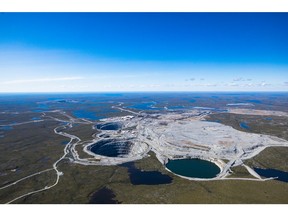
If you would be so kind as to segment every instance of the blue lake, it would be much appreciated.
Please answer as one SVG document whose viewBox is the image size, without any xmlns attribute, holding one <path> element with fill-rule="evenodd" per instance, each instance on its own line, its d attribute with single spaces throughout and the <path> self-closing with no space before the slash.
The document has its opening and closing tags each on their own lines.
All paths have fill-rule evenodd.
<svg viewBox="0 0 288 216">
<path fill-rule="evenodd" d="M 240 127 L 246 130 L 250 130 L 250 127 L 246 124 L 248 123 L 242 122 L 238 125 L 240 125 Z"/>
<path fill-rule="evenodd" d="M 73 111 L 72 114 L 77 118 L 82 118 L 92 120 L 98 120 L 102 118 L 103 117 L 97 116 L 95 112 L 88 111 L 86 110 L 75 110 L 77 111 Z"/>
<path fill-rule="evenodd" d="M 181 159 L 179 160 L 169 160 L 169 161 L 166 165 L 167 168 L 174 173 L 182 176 L 196 178 L 212 178 L 216 177 L 219 172 L 220 174 L 220 168 L 216 165 L 213 163 L 205 160 L 195 159 Z"/>
<path fill-rule="evenodd" d="M 265 169 L 257 168 L 253 168 L 259 175 L 267 178 L 273 177 L 277 177 L 277 179 L 276 180 L 284 182 L 288 182 L 288 172 L 286 172 L 274 169 Z"/>
<path fill-rule="evenodd" d="M 38 104 L 37 109 L 44 110 L 49 110 L 49 106 L 46 104 Z"/>
<path fill-rule="evenodd" d="M 262 101 L 258 100 L 254 100 L 256 99 L 252 100 L 248 100 L 246 101 L 258 104 L 262 104 Z"/>
<path fill-rule="evenodd" d="M 36 110 L 32 110 L 32 112 L 39 113 L 43 112 L 45 110 L 41 110 L 37 109 Z"/>
<path fill-rule="evenodd" d="M 208 107 L 201 107 L 195 106 L 197 107 L 192 107 L 192 109 L 198 109 L 207 111 L 222 112 L 226 112 L 229 110 L 225 109 L 218 108 Z"/>
<path fill-rule="evenodd" d="M 154 102 L 147 102 L 145 103 L 141 103 L 132 105 L 127 107 L 127 108 L 131 108 L 141 110 L 160 110 L 164 109 L 162 108 L 155 107 L 156 103 Z"/>
<path fill-rule="evenodd" d="M 184 109 L 186 107 L 182 106 L 168 106 L 168 109 Z"/>
<path fill-rule="evenodd" d="M 0 126 L 0 130 L 8 131 L 13 129 L 13 127 L 11 126 Z"/>
</svg>

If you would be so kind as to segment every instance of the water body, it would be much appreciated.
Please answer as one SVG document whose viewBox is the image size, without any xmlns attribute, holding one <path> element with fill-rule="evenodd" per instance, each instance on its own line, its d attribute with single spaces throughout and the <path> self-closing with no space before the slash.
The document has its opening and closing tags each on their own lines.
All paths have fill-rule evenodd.
<svg viewBox="0 0 288 216">
<path fill-rule="evenodd" d="M 102 188 L 94 193 L 89 201 L 89 204 L 116 204 L 120 203 L 114 198 L 116 197 L 112 190 L 109 189 L 105 187 Z"/>
<path fill-rule="evenodd" d="M 50 107 L 46 104 L 41 103 L 36 105 L 38 106 L 34 108 L 37 108 L 31 111 L 34 111 L 32 112 L 39 113 L 44 111 L 48 111 Z"/>
<path fill-rule="evenodd" d="M 32 112 L 39 113 L 46 111 L 47 110 L 43 110 L 35 109 L 36 110 L 32 110 Z"/>
<path fill-rule="evenodd" d="M 125 157 L 130 151 L 132 144 L 130 141 L 117 140 L 113 139 L 106 139 L 108 140 L 103 140 L 99 141 L 94 144 L 90 146 L 90 151 L 96 154 L 109 157 Z"/>
<path fill-rule="evenodd" d="M 73 111 L 73 115 L 77 118 L 82 118 L 92 120 L 98 120 L 103 117 L 100 117 L 95 115 L 95 112 L 93 112 L 85 110 L 75 110 L 77 111 Z"/>
<path fill-rule="evenodd" d="M 226 109 L 217 108 L 207 107 L 192 107 L 193 109 L 197 109 L 198 111 L 198 109 L 206 111 L 221 112 L 228 112 L 228 110 Z"/>
<path fill-rule="evenodd" d="M 9 131 L 13 129 L 13 127 L 11 126 L 0 126 L 0 130 L 7 131 Z"/>
<path fill-rule="evenodd" d="M 276 180 L 284 182 L 288 182 L 288 172 L 286 172 L 274 169 L 267 169 L 255 168 L 256 167 L 252 168 L 261 176 L 268 178 L 273 177 L 277 177 L 277 179 Z"/>
<path fill-rule="evenodd" d="M 246 130 L 250 130 L 250 126 L 246 125 L 248 124 L 244 122 L 240 122 L 240 124 L 239 124 L 241 128 L 245 129 Z"/>
<path fill-rule="evenodd" d="M 263 118 L 266 120 L 269 121 L 274 120 L 270 117 Z"/>
<path fill-rule="evenodd" d="M 156 103 L 157 102 L 148 102 L 144 103 L 141 103 L 126 107 L 128 108 L 132 108 L 140 110 L 161 110 L 164 108 L 155 107 Z"/>
<path fill-rule="evenodd" d="M 97 129 L 104 130 L 117 130 L 121 129 L 121 124 L 116 122 L 110 122 L 112 123 L 97 124 L 96 127 Z"/>
<path fill-rule="evenodd" d="M 258 104 L 262 104 L 262 101 L 258 100 L 254 100 L 256 99 L 252 100 L 248 100 L 246 101 Z"/>
<path fill-rule="evenodd" d="M 205 160 L 195 159 L 182 159 L 178 160 L 169 160 L 169 161 L 166 165 L 167 168 L 174 173 L 182 176 L 196 178 L 213 178 L 217 176 L 220 172 L 220 168 L 218 166 L 211 162 Z"/>
<path fill-rule="evenodd" d="M 129 162 L 122 165 L 123 166 L 127 168 L 128 168 L 129 175 L 130 181 L 133 185 L 151 185 L 168 184 L 172 183 L 172 179 L 173 180 L 169 175 L 162 174 L 161 172 L 155 171 L 143 171 L 136 168 L 134 162 Z"/>
</svg>

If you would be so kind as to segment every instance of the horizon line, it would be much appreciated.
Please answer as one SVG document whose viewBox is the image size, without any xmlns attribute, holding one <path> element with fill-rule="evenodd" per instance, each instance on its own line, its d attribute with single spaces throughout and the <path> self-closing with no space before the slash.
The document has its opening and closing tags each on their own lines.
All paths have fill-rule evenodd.
<svg viewBox="0 0 288 216">
<path fill-rule="evenodd" d="M 48 92 L 0 92 L 0 95 L 9 94 L 93 94 L 120 93 L 288 93 L 288 89 L 287 91 L 99 91 L 73 92 Z"/>
</svg>

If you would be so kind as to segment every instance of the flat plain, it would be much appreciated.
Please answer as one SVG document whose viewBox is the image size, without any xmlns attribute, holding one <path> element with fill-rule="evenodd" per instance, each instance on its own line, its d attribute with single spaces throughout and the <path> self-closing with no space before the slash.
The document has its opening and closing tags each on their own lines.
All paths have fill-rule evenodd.
<svg viewBox="0 0 288 216">
<path fill-rule="evenodd" d="M 83 150 L 87 143 L 93 142 L 102 133 L 95 126 L 105 119 L 139 115 L 141 119 L 148 115 L 155 115 L 182 114 L 192 110 L 206 110 L 205 118 L 200 121 L 215 122 L 229 126 L 238 131 L 274 136 L 288 141 L 288 116 L 266 115 L 237 114 L 227 111 L 235 108 L 274 111 L 288 113 L 288 95 L 284 93 L 259 93 L 243 94 L 239 93 L 231 94 L 220 93 L 216 94 L 209 93 L 188 93 L 136 94 L 121 93 L 117 94 L 57 95 L 19 95 L 11 97 L 6 95 L 0 97 L 0 196 L 1 203 L 71 203 L 98 203 L 97 192 L 101 191 L 102 203 L 138 203 L 275 203 L 288 203 L 288 187 L 287 182 L 277 180 L 259 181 L 244 180 L 247 178 L 255 178 L 242 166 L 231 167 L 230 175 L 224 180 L 201 181 L 185 179 L 168 171 L 152 150 L 148 151 L 146 156 L 141 159 L 130 162 L 135 168 L 135 175 L 146 172 L 148 176 L 154 171 L 164 176 L 169 176 L 172 180 L 166 183 L 144 184 L 133 184 L 131 169 L 124 164 L 104 165 L 84 165 L 71 160 L 74 149 L 68 149 L 70 141 L 75 142 L 75 148 L 80 158 L 93 158 Z M 246 166 L 266 169 L 274 169 L 288 173 L 288 147 L 268 147 L 252 158 L 243 161 Z M 78 137 L 81 141 L 64 136 L 60 133 L 66 133 Z M 135 129 L 127 128 L 127 134 Z M 243 180 L 237 180 L 232 178 L 243 178 Z"/>
</svg>

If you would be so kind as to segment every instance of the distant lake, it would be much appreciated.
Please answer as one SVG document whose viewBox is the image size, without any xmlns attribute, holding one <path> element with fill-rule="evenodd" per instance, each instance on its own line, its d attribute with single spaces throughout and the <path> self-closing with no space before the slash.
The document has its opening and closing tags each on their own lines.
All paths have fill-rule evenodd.
<svg viewBox="0 0 288 216">
<path fill-rule="evenodd" d="M 274 180 L 276 180 L 286 182 L 288 182 L 288 172 L 286 172 L 274 169 L 265 169 L 257 168 L 253 168 L 259 175 L 267 178 L 273 177 L 277 177 L 278 178 Z"/>
<path fill-rule="evenodd" d="M 0 130 L 8 131 L 13 129 L 13 127 L 11 126 L 0 126 Z"/>
<path fill-rule="evenodd" d="M 42 110 L 49 110 L 49 106 L 46 104 L 40 103 L 42 104 L 38 104 L 37 109 Z"/>
<path fill-rule="evenodd" d="M 77 118 L 82 118 L 92 120 L 98 120 L 102 118 L 102 117 L 97 116 L 95 112 L 93 112 L 85 110 L 76 110 L 71 113 Z"/>
<path fill-rule="evenodd" d="M 162 108 L 155 107 L 156 103 L 154 102 L 147 102 L 143 103 L 140 103 L 126 107 L 128 108 L 132 108 L 140 110 L 160 110 L 164 109 Z"/>
<path fill-rule="evenodd" d="M 246 124 L 248 123 L 242 122 L 238 125 L 240 125 L 240 127 L 246 130 L 250 130 L 250 127 Z"/>
<path fill-rule="evenodd" d="M 205 160 L 195 159 L 180 159 L 178 160 L 169 160 L 169 161 L 166 165 L 167 168 L 174 173 L 182 176 L 194 178 L 212 178 L 216 177 L 219 172 L 220 174 L 220 169 L 218 166 L 211 162 Z"/>
<path fill-rule="evenodd" d="M 258 104 L 262 104 L 262 101 L 253 99 L 254 100 L 247 100 L 247 102 L 250 102 Z"/>
<path fill-rule="evenodd" d="M 208 107 L 200 107 L 196 106 L 198 107 L 191 107 L 194 109 L 198 109 L 207 111 L 222 112 L 226 112 L 229 110 L 225 109 L 218 108 Z"/>
</svg>

